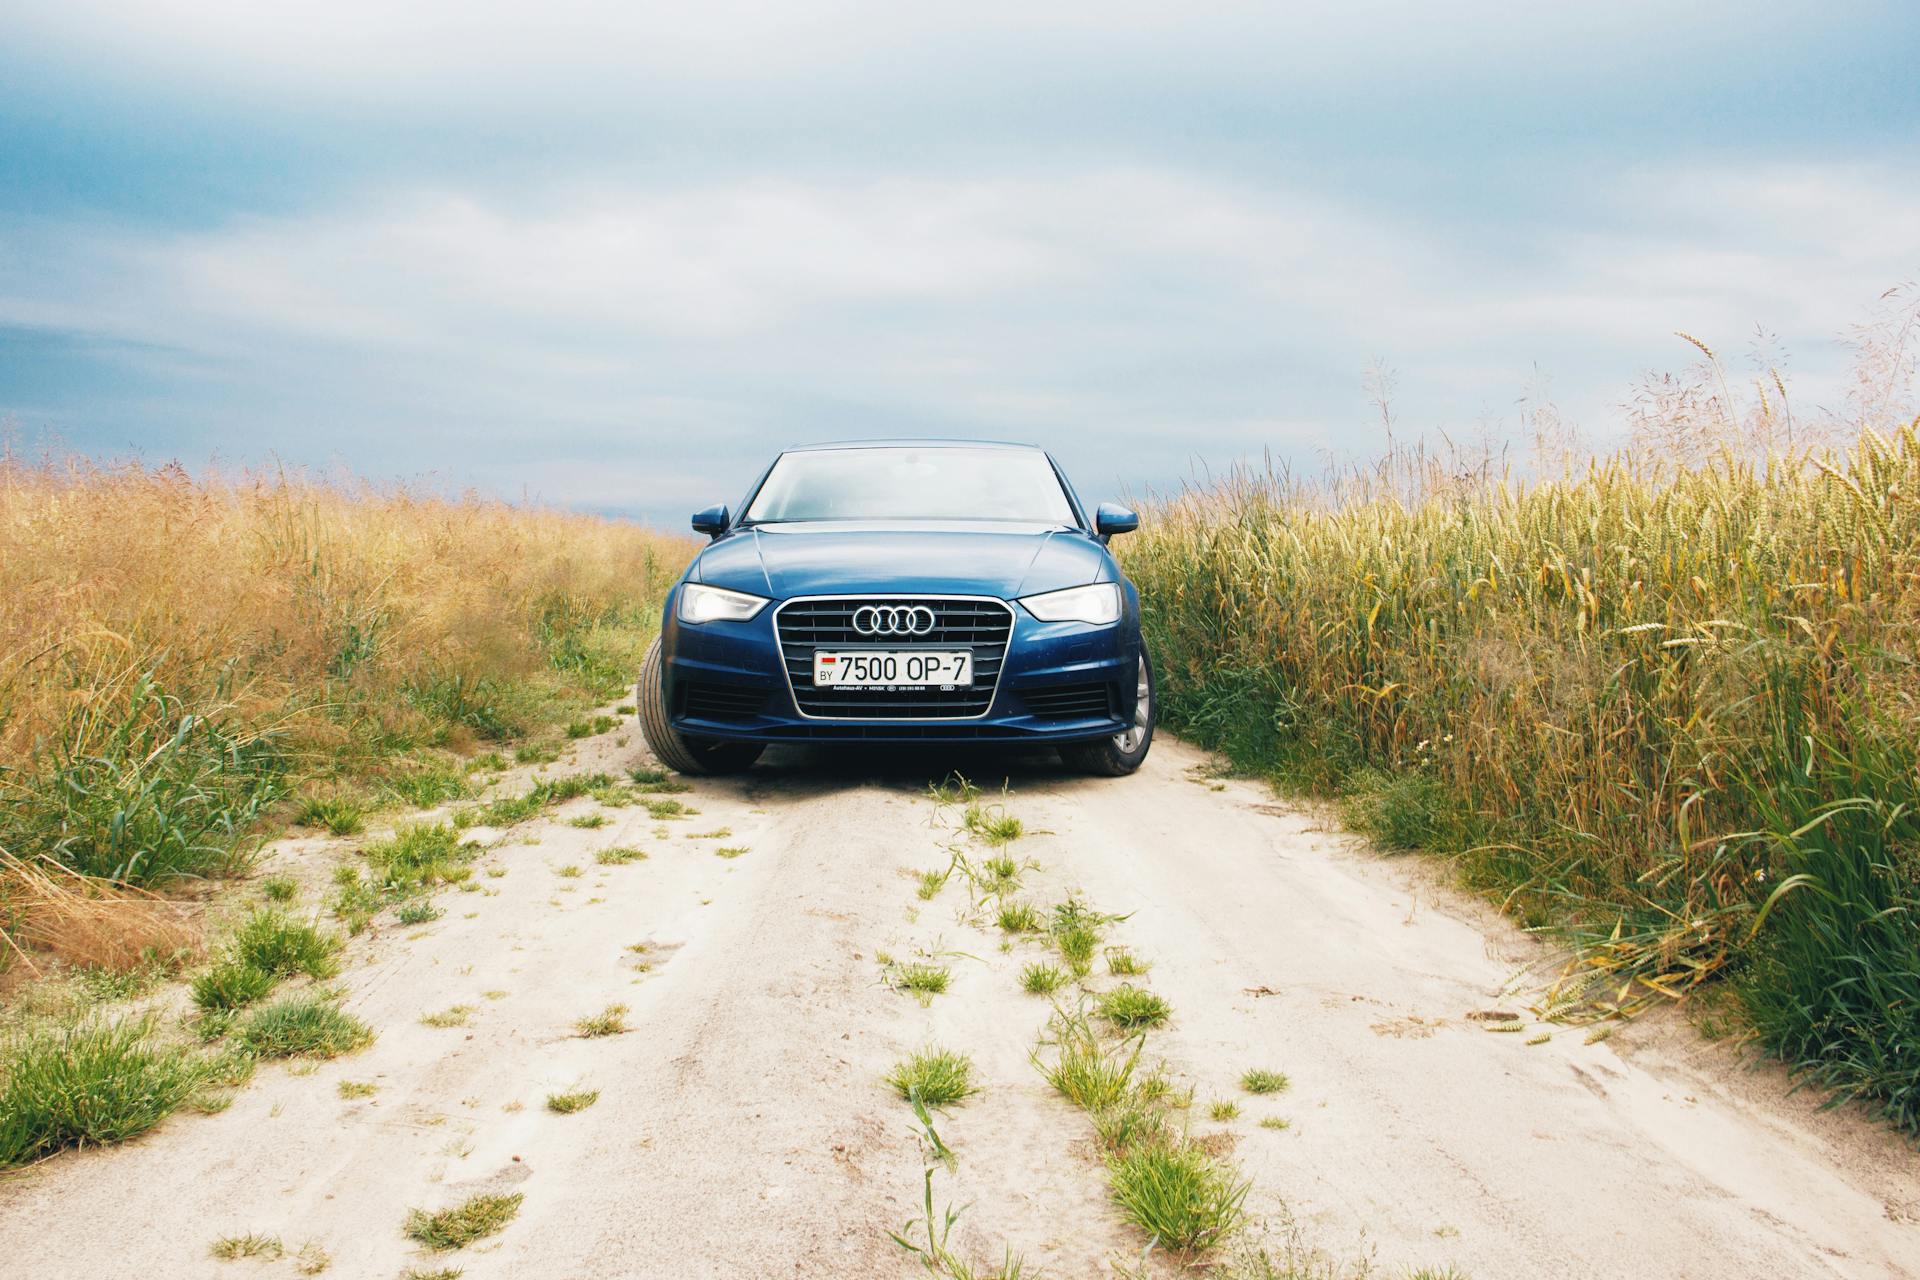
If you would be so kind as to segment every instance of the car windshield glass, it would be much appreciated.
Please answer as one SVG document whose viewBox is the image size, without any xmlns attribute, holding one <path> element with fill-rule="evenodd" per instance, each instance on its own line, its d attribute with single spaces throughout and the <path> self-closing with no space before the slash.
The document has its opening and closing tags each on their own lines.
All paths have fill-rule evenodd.
<svg viewBox="0 0 1920 1280">
<path fill-rule="evenodd" d="M 888 447 L 808 450 L 781 455 L 745 515 L 750 523 L 838 520 L 998 520 L 1073 526 L 1076 519 L 1062 486 L 1045 454 L 1031 450 L 936 447 Z"/>
</svg>

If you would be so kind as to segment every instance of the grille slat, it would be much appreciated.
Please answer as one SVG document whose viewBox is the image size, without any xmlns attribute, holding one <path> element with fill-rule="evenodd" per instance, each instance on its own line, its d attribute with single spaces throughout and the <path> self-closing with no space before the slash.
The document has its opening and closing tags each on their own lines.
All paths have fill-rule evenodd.
<svg viewBox="0 0 1920 1280">
<path fill-rule="evenodd" d="M 774 622 L 798 709 L 809 717 L 837 719 L 913 719 L 983 717 L 991 707 L 1012 626 L 1012 610 L 1003 603 L 989 600 L 958 600 L 918 597 L 849 597 L 830 600 L 789 602 L 777 611 Z M 841 690 L 815 688 L 812 676 L 816 648 L 969 649 L 973 652 L 973 685 L 965 689 Z M 928 607 L 935 615 L 934 631 L 905 642 L 856 633 L 851 622 L 856 610 L 868 603 Z"/>
</svg>

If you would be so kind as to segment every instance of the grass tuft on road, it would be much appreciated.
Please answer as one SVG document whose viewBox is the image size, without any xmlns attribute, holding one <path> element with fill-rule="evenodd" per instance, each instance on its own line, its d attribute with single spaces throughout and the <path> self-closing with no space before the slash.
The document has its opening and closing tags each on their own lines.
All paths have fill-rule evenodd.
<svg viewBox="0 0 1920 1280">
<path fill-rule="evenodd" d="M 1169 1018 L 1171 1010 L 1167 1002 L 1155 993 L 1131 984 L 1125 984 L 1097 996 L 1095 1003 L 1100 1016 L 1120 1028 L 1129 1030 L 1161 1026 Z"/>
<path fill-rule="evenodd" d="M 1036 1049 L 1033 1061 L 1056 1091 L 1089 1113 L 1105 1153 L 1110 1193 L 1125 1215 L 1160 1245 L 1191 1260 L 1219 1244 L 1242 1224 L 1249 1185 L 1234 1168 L 1173 1128 L 1168 1113 L 1191 1103 L 1191 1091 L 1177 1092 L 1162 1069 L 1142 1074 L 1138 1067 L 1145 1043 L 1144 1031 L 1117 1042 L 1101 1035 L 1088 1012 L 1059 1010 L 1048 1026 L 1054 1054 L 1050 1062 Z M 1238 1115 L 1236 1104 L 1215 1103 L 1211 1114 L 1222 1121 Z"/>
<path fill-rule="evenodd" d="M 1062 957 L 1076 976 L 1085 977 L 1090 971 L 1094 954 L 1099 942 L 1100 935 L 1095 929 L 1084 925 L 1072 925 L 1055 932 L 1054 939 Z"/>
<path fill-rule="evenodd" d="M 1285 1073 L 1263 1069 L 1250 1069 L 1243 1074 L 1240 1082 L 1243 1089 L 1248 1092 L 1259 1095 L 1271 1094 L 1284 1091 L 1290 1087 L 1290 1079 Z"/>
<path fill-rule="evenodd" d="M 209 1254 L 217 1260 L 228 1261 L 251 1258 L 274 1260 L 284 1256 L 284 1247 L 279 1237 L 248 1232 L 242 1235 L 217 1238 L 209 1248 Z"/>
<path fill-rule="evenodd" d="M 1167 1249 L 1192 1256 L 1219 1244 L 1244 1221 L 1244 1202 L 1251 1185 L 1232 1166 L 1211 1156 L 1193 1144 L 1137 1143 L 1107 1158 L 1111 1194 L 1125 1216 Z"/>
<path fill-rule="evenodd" d="M 377 884 L 389 892 L 406 891 L 465 879 L 471 873 L 469 864 L 478 851 L 477 847 L 462 841 L 455 826 L 447 823 L 411 823 L 400 826 L 391 837 L 372 843 L 363 851 Z"/>
<path fill-rule="evenodd" d="M 1059 967 L 1042 962 L 1031 962 L 1023 969 L 1020 976 L 1022 988 L 1030 994 L 1051 995 L 1065 985 L 1070 976 Z"/>
<path fill-rule="evenodd" d="M 1145 1043 L 1137 1037 L 1116 1046 L 1103 1040 L 1083 1013 L 1056 1013 L 1051 1028 L 1057 1053 L 1052 1063 L 1036 1062 L 1048 1082 L 1067 1099 L 1084 1110 L 1095 1113 L 1128 1099 L 1133 1087 L 1133 1077 Z"/>
<path fill-rule="evenodd" d="M 625 865 L 635 861 L 646 859 L 648 855 L 640 849 L 629 846 L 614 846 L 596 851 L 595 860 L 598 865 Z"/>
<path fill-rule="evenodd" d="M 252 1011 L 239 1024 L 235 1040 L 248 1052 L 261 1059 L 296 1057 L 330 1059 L 371 1045 L 376 1035 L 368 1025 L 322 996 L 310 994 L 285 998 Z"/>
<path fill-rule="evenodd" d="M 1007 812 L 1002 805 L 983 805 L 977 802 L 969 802 L 964 810 L 963 827 L 966 832 L 991 845 L 998 846 L 1012 842 L 1024 835 L 1024 824 L 1019 817 Z"/>
<path fill-rule="evenodd" d="M 410 1210 L 404 1228 L 407 1237 L 436 1252 L 456 1250 L 500 1232 L 517 1216 L 524 1199 L 523 1193 L 480 1194 L 449 1208 L 433 1211 L 416 1208 Z"/>
<path fill-rule="evenodd" d="M 907 962 L 893 964 L 889 969 L 889 982 L 897 989 L 911 993 L 924 1005 L 930 1003 L 932 996 L 947 992 L 951 977 L 951 967 L 929 962 Z"/>
<path fill-rule="evenodd" d="M 1002 902 L 997 912 L 996 921 L 1002 932 L 1017 934 L 1033 934 L 1043 932 L 1045 927 L 1041 914 L 1032 904 L 1023 902 Z"/>
<path fill-rule="evenodd" d="M 912 1101 L 916 1098 L 930 1108 L 954 1105 L 978 1091 L 973 1082 L 973 1064 L 967 1056 L 950 1050 L 929 1046 L 913 1053 L 896 1065 L 885 1078 L 904 1100 Z"/>
<path fill-rule="evenodd" d="M 597 1038 L 625 1033 L 630 1028 L 624 1019 L 629 1007 L 624 1004 L 610 1004 L 600 1013 L 581 1017 L 574 1024 L 576 1033 L 583 1038 Z"/>
<path fill-rule="evenodd" d="M 1077 898 L 1070 898 L 1054 907 L 1050 924 L 1053 941 L 1076 977 L 1084 977 L 1090 972 L 1094 956 L 1107 926 L 1123 918 L 1095 910 Z"/>
</svg>

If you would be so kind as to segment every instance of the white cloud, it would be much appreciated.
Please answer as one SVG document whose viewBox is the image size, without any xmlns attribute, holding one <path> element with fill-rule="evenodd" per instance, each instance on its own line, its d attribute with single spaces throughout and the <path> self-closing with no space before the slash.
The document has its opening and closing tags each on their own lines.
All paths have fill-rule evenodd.
<svg viewBox="0 0 1920 1280">
<path fill-rule="evenodd" d="M 843 193 L 758 184 L 738 188 L 670 194 L 596 192 L 566 196 L 534 210 L 489 206 L 470 197 L 432 193 L 395 199 L 379 209 L 300 218 L 145 244 L 136 251 L 144 269 L 182 303 L 227 320 L 323 338 L 416 346 L 508 341 L 597 348 L 607 341 L 649 335 L 685 340 L 760 332 L 796 321 L 797 308 L 976 293 L 1046 276 L 1030 245 L 997 234 L 967 192 L 925 192 L 882 185 Z"/>
<path fill-rule="evenodd" d="M 56 327 L 178 350 L 257 379 L 310 419 L 404 423 L 424 459 L 458 437 L 506 490 L 532 479 L 591 500 L 638 484 L 630 468 L 580 461 L 643 450 L 661 475 L 706 476 L 711 491 L 787 439 L 934 429 L 1053 440 L 1099 480 L 1178 476 L 1193 460 L 1377 448 L 1359 382 L 1375 355 L 1401 368 L 1399 415 L 1408 429 L 1470 426 L 1482 413 L 1505 414 L 1541 365 L 1574 416 L 1601 429 L 1642 368 L 1688 362 L 1675 328 L 1738 350 L 1757 323 L 1778 330 L 1814 390 L 1839 386 L 1836 336 L 1885 287 L 1920 270 L 1920 225 L 1909 217 L 1920 181 L 1901 172 L 1808 166 L 1740 171 L 1685 168 L 1594 180 L 1588 216 L 1510 244 L 1483 244 L 1320 195 L 1171 169 L 1101 168 L 1049 176 L 987 173 L 941 180 L 750 181 L 677 187 L 575 186 L 514 195 L 416 189 L 325 211 L 173 235 L 49 224 L 0 234 L 0 323 Z M 389 432 L 381 456 L 414 456 Z"/>
<path fill-rule="evenodd" d="M 513 341 L 580 352 L 642 337 L 685 344 L 800 331 L 852 313 L 1033 304 L 1069 311 L 1138 292 L 1142 305 L 1188 306 L 1223 300 L 1334 312 L 1358 291 L 1385 287 L 1402 246 L 1356 214 L 1299 197 L 1242 191 L 1185 175 L 1122 170 L 1057 178 L 742 184 L 672 191 L 594 188 L 554 192 L 536 201 L 486 203 L 472 195 L 422 191 L 351 209 L 276 220 L 249 219 L 208 233 L 129 236 L 116 245 L 89 236 L 87 253 L 113 263 L 105 277 L 125 281 L 114 329 L 129 337 L 195 342 L 181 315 L 197 316 L 215 343 L 262 330 L 343 343 L 408 348 Z"/>
</svg>

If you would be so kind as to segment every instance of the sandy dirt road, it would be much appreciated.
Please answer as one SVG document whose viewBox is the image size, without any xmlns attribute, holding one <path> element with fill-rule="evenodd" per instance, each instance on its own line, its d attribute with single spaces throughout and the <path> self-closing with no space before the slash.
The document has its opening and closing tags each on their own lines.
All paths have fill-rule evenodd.
<svg viewBox="0 0 1920 1280">
<path fill-rule="evenodd" d="M 1825 1111 L 1672 1021 L 1634 1026 L 1599 1044 L 1566 1027 L 1548 1039 L 1488 1032 L 1475 1011 L 1525 1006 L 1501 991 L 1538 949 L 1490 912 L 1440 886 L 1430 865 L 1379 857 L 1248 783 L 1208 778 L 1203 755 L 1163 736 L 1143 773 L 1129 780 L 1081 780 L 1040 759 L 772 756 L 745 778 L 697 783 L 691 817 L 661 822 L 639 807 L 609 809 L 595 830 L 567 825 L 596 806 L 584 799 L 492 839 L 475 892 L 442 894 L 443 918 L 409 930 L 386 922 L 351 945 L 340 985 L 380 1038 L 366 1051 L 309 1069 L 268 1065 L 222 1115 L 177 1117 L 138 1143 L 58 1158 L 0 1182 L 0 1272 L 10 1278 L 297 1274 L 294 1251 L 313 1240 L 331 1256 L 330 1275 L 380 1277 L 458 1265 L 470 1277 L 897 1277 L 918 1271 L 886 1234 L 919 1213 L 923 1159 L 909 1112 L 879 1079 L 905 1051 L 935 1041 L 972 1053 L 986 1089 L 938 1122 L 958 1169 L 935 1180 L 939 1201 L 965 1207 L 954 1241 L 995 1260 L 1008 1245 L 1049 1277 L 1095 1276 L 1138 1260 L 1143 1242 L 1109 1204 L 1085 1117 L 1051 1094 L 1029 1058 L 1049 1010 L 1016 979 L 1041 944 L 1003 941 L 956 876 L 931 902 L 917 898 L 915 873 L 947 864 L 953 815 L 925 797 L 926 782 L 956 764 L 993 788 L 1008 775 L 1026 898 L 1043 906 L 1073 893 L 1127 918 L 1113 934 L 1153 965 L 1145 979 L 1175 1010 L 1147 1051 L 1195 1088 L 1192 1129 L 1219 1139 L 1253 1184 L 1248 1208 L 1342 1258 L 1373 1257 L 1378 1274 L 1449 1265 L 1472 1277 L 1885 1277 L 1920 1274 L 1920 1180 L 1911 1148 L 1860 1117 Z M 526 1196 L 506 1231 L 455 1255 L 425 1255 L 401 1233 L 406 1211 L 509 1188 Z M 287 839 L 270 848 L 261 871 L 295 871 L 315 904 L 348 842 Z M 883 982 L 880 957 L 919 953 L 951 965 L 952 987 L 925 1007 Z M 624 768 L 644 761 L 637 734 L 591 740 L 546 772 Z M 211 1241 L 247 1231 L 280 1237 L 289 1255 L 273 1262 L 210 1260 Z M 584 1040 L 572 1023 L 616 1001 L 629 1006 L 627 1034 Z M 598 1104 L 571 1116 L 546 1111 L 545 1095 L 577 1083 L 601 1091 Z M 1249 1066 L 1288 1072 L 1288 1092 L 1252 1099 L 1235 1085 Z M 468 1026 L 430 1028 L 421 1014 L 470 1005 Z M 645 860 L 603 867 L 595 852 L 638 845 Z M 1239 1098 L 1237 1120 L 1208 1119 L 1213 1098 Z M 343 1098 L 341 1081 L 374 1082 L 372 1097 Z"/>
</svg>

